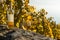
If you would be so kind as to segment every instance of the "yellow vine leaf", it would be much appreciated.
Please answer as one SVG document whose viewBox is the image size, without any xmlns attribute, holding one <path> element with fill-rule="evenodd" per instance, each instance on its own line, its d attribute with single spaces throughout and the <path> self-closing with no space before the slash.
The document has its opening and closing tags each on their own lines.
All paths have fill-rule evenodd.
<svg viewBox="0 0 60 40">
<path fill-rule="evenodd" d="M 32 19 L 32 16 L 28 16 L 27 19 Z"/>
<path fill-rule="evenodd" d="M 21 27 L 25 30 L 27 29 L 23 26 Z"/>
</svg>

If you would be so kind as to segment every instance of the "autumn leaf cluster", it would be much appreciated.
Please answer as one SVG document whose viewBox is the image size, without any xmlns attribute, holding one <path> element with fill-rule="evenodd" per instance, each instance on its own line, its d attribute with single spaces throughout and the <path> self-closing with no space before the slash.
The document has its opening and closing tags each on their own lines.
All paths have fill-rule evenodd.
<svg viewBox="0 0 60 40">
<path fill-rule="evenodd" d="M 24 29 L 25 30 L 32 31 L 38 33 L 39 33 L 48 37 L 55 38 L 56 38 L 60 39 L 60 24 L 56 24 L 56 21 L 52 20 L 55 18 L 51 17 L 47 18 L 46 15 L 49 13 L 44 9 L 40 9 L 37 13 L 37 10 L 36 12 L 34 6 L 30 6 L 29 4 L 29 0 L 4 0 L 6 1 L 2 0 L 0 3 L 0 17 L 1 21 L 0 19 L 0 24 L 7 24 L 7 13 L 8 9 L 7 11 L 8 5 L 12 6 L 12 10 L 14 10 L 14 26 L 18 28 Z M 12 5 L 9 4 L 12 3 Z"/>
</svg>

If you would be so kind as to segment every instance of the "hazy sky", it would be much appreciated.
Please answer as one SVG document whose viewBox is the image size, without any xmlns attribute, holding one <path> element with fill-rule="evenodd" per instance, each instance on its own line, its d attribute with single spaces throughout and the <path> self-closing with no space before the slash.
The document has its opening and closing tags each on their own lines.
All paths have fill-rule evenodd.
<svg viewBox="0 0 60 40">
<path fill-rule="evenodd" d="M 32 5 L 36 7 L 36 10 L 41 10 L 39 9 L 44 8 L 48 13 L 48 17 L 53 16 L 56 22 L 59 23 L 60 23 L 60 0 L 30 0 L 30 5 Z"/>
</svg>

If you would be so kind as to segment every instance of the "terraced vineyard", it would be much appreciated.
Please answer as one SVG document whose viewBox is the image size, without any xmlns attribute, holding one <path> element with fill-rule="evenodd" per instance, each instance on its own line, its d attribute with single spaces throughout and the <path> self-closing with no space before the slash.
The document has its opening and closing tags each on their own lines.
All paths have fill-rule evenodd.
<svg viewBox="0 0 60 40">
<path fill-rule="evenodd" d="M 32 33 L 32 35 L 31 35 L 33 37 L 33 39 L 30 37 L 30 38 L 28 38 L 26 40 L 28 40 L 29 39 L 30 40 L 30 38 L 31 38 L 31 40 L 37 40 L 38 37 L 38 40 L 40 39 L 39 37 L 41 37 L 39 36 L 41 34 L 41 35 L 44 35 L 45 37 L 50 37 L 50 38 L 53 38 L 51 39 L 52 40 L 52 39 L 57 39 L 58 40 L 59 39 L 60 40 L 60 24 L 56 24 L 56 21 L 53 20 L 53 17 L 49 17 L 49 18 L 46 17 L 47 14 L 49 13 L 45 9 L 40 9 L 40 11 L 37 12 L 37 11 L 36 12 L 34 6 L 31 6 L 29 5 L 29 0 L 2 0 L 0 1 L 0 27 L 1 25 L 7 25 L 6 27 L 6 31 L 7 29 L 10 29 L 10 30 L 14 29 L 16 27 L 18 29 L 19 28 L 19 30 L 17 30 L 17 32 L 19 31 L 20 32 L 20 29 L 23 29 L 24 30 L 32 31 L 32 32 L 39 33 L 39 35 L 38 36 L 37 35 L 34 37 L 34 34 Z M 13 23 L 15 24 L 12 26 L 12 22 L 11 23 L 9 23 L 10 24 L 10 26 L 8 26 L 8 19 L 10 19 L 11 22 L 11 19 L 15 21 Z M 14 19 L 10 17 L 8 17 L 8 15 L 9 13 L 15 14 L 13 15 L 14 16 Z M 6 33 L 4 32 L 5 31 L 5 29 L 3 29 L 4 27 L 2 28 L 2 27 L 0 28 L 1 31 L 3 29 L 4 31 L 2 31 L 3 33 L 1 34 Z M 8 35 L 12 35 L 15 36 L 13 34 L 15 34 L 16 32 L 15 33 L 9 34 Z M 21 37 L 21 40 L 23 40 L 21 36 L 23 35 L 23 33 L 21 35 L 20 37 Z M 37 36 L 37 38 L 36 39 L 34 39 Z M 6 32 L 9 33 L 9 31 Z M 17 34 L 17 35 L 19 34 L 20 35 L 20 33 Z M 49 39 L 49 38 L 46 39 L 46 40 Z M 26 38 L 26 37 L 23 37 Z M 10 28 L 10 27 L 12 27 Z M 43 38 L 45 38 L 43 37 Z M 15 30 L 16 31 L 16 30 Z M 22 31 L 23 32 L 23 31 Z M 24 31 L 25 32 L 25 31 Z M 27 34 L 28 35 L 28 34 Z M 32 35 L 33 35 L 33 36 Z M 29 36 L 28 36 L 29 37 Z"/>
</svg>

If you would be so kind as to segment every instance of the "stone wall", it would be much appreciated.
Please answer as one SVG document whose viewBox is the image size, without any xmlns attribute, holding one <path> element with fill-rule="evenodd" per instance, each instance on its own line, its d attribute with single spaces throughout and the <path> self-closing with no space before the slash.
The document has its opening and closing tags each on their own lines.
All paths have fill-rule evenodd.
<svg viewBox="0 0 60 40">
<path fill-rule="evenodd" d="M 16 29 L 12 30 L 6 31 L 5 35 L 4 33 L 3 36 L 0 36 L 0 40 L 55 40 L 48 37 L 46 37 L 43 35 L 32 32 L 27 31 L 22 29 Z M 5 33 L 5 30 L 4 31 Z M 1 35 L 1 34 L 0 33 L 0 35 Z"/>
</svg>

